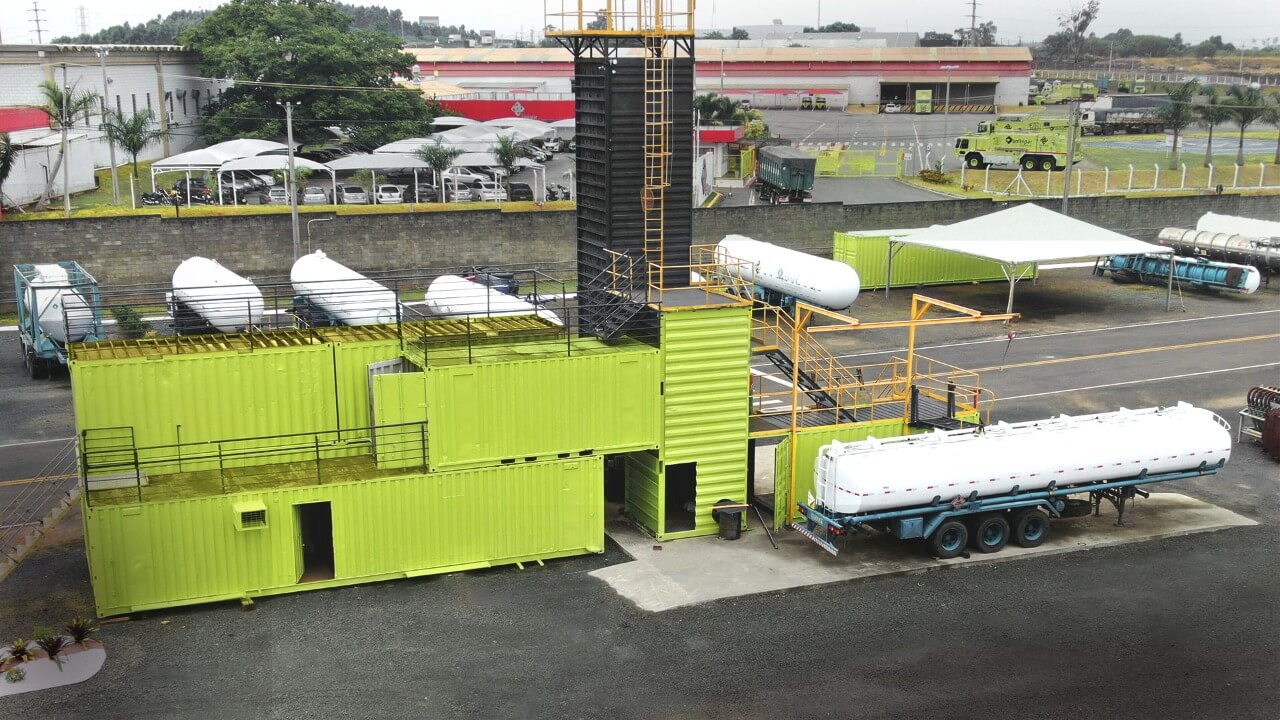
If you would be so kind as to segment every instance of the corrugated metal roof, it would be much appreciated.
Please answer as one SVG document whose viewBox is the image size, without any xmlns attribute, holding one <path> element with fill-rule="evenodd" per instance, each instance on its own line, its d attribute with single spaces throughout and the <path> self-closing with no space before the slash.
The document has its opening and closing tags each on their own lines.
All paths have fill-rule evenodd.
<svg viewBox="0 0 1280 720">
<path fill-rule="evenodd" d="M 705 49 L 701 54 L 703 60 L 719 60 L 722 54 L 727 62 L 1031 62 L 1030 49 L 1023 47 L 995 47 L 973 48 L 947 47 L 912 47 L 908 48 L 763 48 Z M 524 63 L 557 62 L 569 63 L 573 56 L 564 48 L 409 48 L 408 52 L 414 53 L 419 62 Z"/>
</svg>

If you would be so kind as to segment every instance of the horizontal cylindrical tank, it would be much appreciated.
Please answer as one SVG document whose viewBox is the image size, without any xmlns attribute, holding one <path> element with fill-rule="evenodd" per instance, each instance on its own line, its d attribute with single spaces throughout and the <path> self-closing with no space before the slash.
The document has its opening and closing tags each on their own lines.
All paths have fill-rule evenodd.
<svg viewBox="0 0 1280 720">
<path fill-rule="evenodd" d="M 780 294 L 833 310 L 845 309 L 854 302 L 860 290 L 858 273 L 848 265 L 738 235 L 728 235 L 718 243 L 719 254 L 726 256 L 721 262 L 721 271 Z"/>
<path fill-rule="evenodd" d="M 1174 272 L 1176 280 L 1193 285 L 1249 294 L 1255 293 L 1261 283 L 1261 273 L 1253 266 L 1208 260 L 1202 257 L 1176 257 L 1174 261 Z M 1143 281 L 1162 284 L 1168 281 L 1169 257 L 1165 255 L 1118 255 L 1110 258 L 1106 267 L 1114 273 L 1126 274 L 1130 277 L 1136 276 Z"/>
<path fill-rule="evenodd" d="M 318 250 L 295 260 L 290 277 L 292 286 L 299 297 L 327 313 L 339 324 L 355 326 L 397 322 L 398 301 L 394 293 L 384 286 L 347 267 L 328 258 L 323 251 Z"/>
<path fill-rule="evenodd" d="M 216 331 L 229 333 L 246 331 L 261 321 L 264 311 L 263 295 L 254 283 L 219 264 L 216 260 L 196 256 L 183 261 L 175 270 L 172 277 L 173 299 L 204 319 Z"/>
<path fill-rule="evenodd" d="M 536 315 L 557 325 L 563 324 L 555 313 L 518 298 L 456 275 L 442 275 L 429 283 L 424 300 L 427 307 L 434 315 L 445 317 L 465 317 L 478 318 L 499 316 Z"/>
<path fill-rule="evenodd" d="M 815 465 L 815 500 L 834 513 L 853 514 L 915 507 L 977 493 L 981 497 L 1044 489 L 1052 483 L 1061 488 L 1091 482 L 1123 479 L 1140 475 L 1191 470 L 1204 463 L 1214 465 L 1229 458 L 1233 438 L 1225 421 L 1210 411 L 1181 403 L 1173 407 L 1118 411 L 1078 417 L 1061 416 L 1052 419 L 1011 424 L 1000 423 L 977 430 L 937 431 L 928 434 L 846 443 L 835 442 L 822 447 Z"/>
<path fill-rule="evenodd" d="M 1183 255 L 1202 255 L 1213 259 L 1249 265 L 1274 273 L 1280 272 L 1280 239 L 1171 227 L 1165 227 L 1158 235 L 1157 242 Z"/>
<path fill-rule="evenodd" d="M 1207 212 L 1197 221 L 1196 230 L 1241 235 L 1250 237 L 1273 238 L 1280 238 L 1280 222 L 1236 216 L 1223 215 Z"/>
<path fill-rule="evenodd" d="M 42 332 L 57 344 L 82 341 L 94 328 L 94 314 L 86 301 L 74 287 L 67 270 L 56 264 L 34 264 L 35 275 L 29 283 L 34 290 L 34 309 Z"/>
</svg>

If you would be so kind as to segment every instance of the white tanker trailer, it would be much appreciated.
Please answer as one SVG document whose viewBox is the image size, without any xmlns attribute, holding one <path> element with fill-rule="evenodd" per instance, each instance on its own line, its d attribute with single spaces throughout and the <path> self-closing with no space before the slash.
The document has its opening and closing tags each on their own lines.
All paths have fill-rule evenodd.
<svg viewBox="0 0 1280 720">
<path fill-rule="evenodd" d="M 792 309 L 796 299 L 828 309 L 841 310 L 850 306 L 856 299 L 860 290 L 860 282 L 857 272 L 848 265 L 738 235 L 728 235 L 718 243 L 719 271 L 755 285 L 758 299 Z"/>
<path fill-rule="evenodd" d="M 1280 222 L 1235 216 L 1225 215 L 1207 212 L 1197 222 L 1195 230 L 1218 233 L 1235 234 L 1257 238 L 1280 238 Z"/>
<path fill-rule="evenodd" d="M 480 318 L 502 316 L 535 315 L 557 325 L 564 324 L 555 313 L 518 298 L 456 275 L 441 275 L 429 284 L 424 298 L 426 306 L 435 316 Z"/>
<path fill-rule="evenodd" d="M 318 251 L 299 257 L 292 267 L 290 278 L 295 294 L 295 309 L 308 323 L 353 326 L 393 323 L 398 319 L 398 301 L 394 292 L 382 285 L 347 267 L 328 258 L 324 251 Z"/>
<path fill-rule="evenodd" d="M 56 263 L 23 263 L 14 265 L 15 303 L 18 311 L 17 324 L 24 362 L 33 379 L 44 379 L 55 364 L 67 365 L 67 343 L 94 341 L 104 337 L 97 282 L 84 268 L 73 260 Z"/>
<path fill-rule="evenodd" d="M 1216 473 L 1229 459 L 1232 442 L 1229 424 L 1210 411 L 1181 403 L 1173 407 L 1130 410 L 1011 424 L 999 423 L 978 429 L 955 430 L 846 443 L 834 442 L 821 448 L 814 469 L 814 488 L 804 503 L 797 503 L 806 521 L 792 526 L 835 555 L 834 540 L 852 530 L 880 529 L 902 539 L 925 538 L 937 558 L 958 557 L 969 543 L 980 552 L 997 552 L 1010 540 L 1024 547 L 1038 546 L 1048 536 L 1050 519 L 1085 514 L 1104 499 L 1116 505 L 1122 522 L 1125 501 L 1146 493 L 1137 486 Z M 1089 501 L 1064 501 L 1066 495 L 1089 493 Z"/>
<path fill-rule="evenodd" d="M 172 277 L 172 292 L 170 296 L 170 310 L 176 330 L 180 333 L 204 332 L 210 330 L 226 333 L 244 332 L 259 324 L 264 313 L 264 302 L 262 293 L 254 283 L 219 264 L 216 260 L 196 256 L 183 261 L 175 270 Z"/>
</svg>

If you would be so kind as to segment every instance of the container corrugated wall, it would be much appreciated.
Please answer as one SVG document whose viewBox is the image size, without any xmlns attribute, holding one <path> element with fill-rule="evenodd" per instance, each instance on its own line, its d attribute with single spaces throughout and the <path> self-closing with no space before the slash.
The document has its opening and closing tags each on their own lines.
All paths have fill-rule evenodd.
<svg viewBox="0 0 1280 720">
<path fill-rule="evenodd" d="M 628 517 L 656 535 L 661 527 L 662 508 L 661 463 L 656 450 L 627 453 L 624 458 L 625 486 L 625 509 Z"/>
<path fill-rule="evenodd" d="M 415 476 L 127 506 L 84 506 L 85 539 L 97 609 L 100 615 L 327 587 L 603 551 L 603 458 L 592 457 Z M 320 502 L 331 503 L 335 579 L 299 584 L 302 567 L 297 505 Z M 260 502 L 266 509 L 266 528 L 242 530 L 236 528 L 234 505 L 248 501 Z"/>
<path fill-rule="evenodd" d="M 1004 281 L 1006 277 L 1000 263 L 931 248 L 904 245 L 895 254 L 893 261 L 893 287 L 904 287 L 971 282 Z M 834 235 L 833 258 L 856 269 L 863 289 L 884 288 L 887 273 L 889 236 L 865 235 L 839 232 Z"/>
<path fill-rule="evenodd" d="M 751 316 L 749 307 L 726 307 L 664 312 L 662 316 L 662 338 L 664 394 L 662 462 L 664 468 L 679 463 L 696 462 L 696 506 L 694 530 L 667 533 L 665 516 L 655 535 L 660 539 L 715 533 L 717 528 L 710 509 L 718 500 L 746 501 Z M 664 508 L 666 492 L 660 492 L 658 508 Z"/>
<path fill-rule="evenodd" d="M 658 447 L 660 434 L 659 351 L 645 347 L 606 353 L 529 360 L 432 367 L 427 369 L 427 406 L 431 469 L 439 470 L 568 453 L 609 453 Z"/>
<path fill-rule="evenodd" d="M 833 441 L 852 442 L 864 440 L 872 436 L 880 438 L 896 437 L 908 433 L 908 429 L 901 418 L 815 428 L 802 428 L 797 431 L 798 452 L 796 466 L 794 502 L 789 496 L 791 438 L 785 436 L 776 449 L 774 470 L 775 484 L 774 521 L 775 529 L 780 529 L 799 516 L 795 509 L 795 502 L 805 501 L 813 486 L 814 465 L 821 447 Z M 956 415 L 958 419 L 968 422 L 978 422 L 977 412 Z M 795 514 L 788 518 L 788 508 Z"/>
</svg>

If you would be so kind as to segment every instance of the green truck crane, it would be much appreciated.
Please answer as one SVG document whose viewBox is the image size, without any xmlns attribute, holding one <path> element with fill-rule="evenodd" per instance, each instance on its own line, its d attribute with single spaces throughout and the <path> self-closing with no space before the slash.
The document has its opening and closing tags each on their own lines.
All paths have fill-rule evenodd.
<svg viewBox="0 0 1280 720">
<path fill-rule="evenodd" d="M 1031 98 L 1036 105 L 1061 104 L 1077 101 L 1086 101 L 1095 99 L 1098 95 L 1098 86 L 1091 82 L 1082 82 L 1062 83 L 1057 82 L 1043 86 L 1040 92 Z"/>
<path fill-rule="evenodd" d="M 981 169 L 991 166 L 1017 166 L 1027 170 L 1049 171 L 1066 169 L 1070 127 L 1064 118 L 1044 118 L 1027 115 L 1002 115 L 991 121 L 980 122 L 975 132 L 962 135 L 956 139 L 954 147 L 955 156 L 962 159 L 968 168 Z M 1080 144 L 1077 142 L 1072 163 L 1079 162 L 1081 158 Z"/>
</svg>

